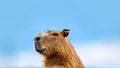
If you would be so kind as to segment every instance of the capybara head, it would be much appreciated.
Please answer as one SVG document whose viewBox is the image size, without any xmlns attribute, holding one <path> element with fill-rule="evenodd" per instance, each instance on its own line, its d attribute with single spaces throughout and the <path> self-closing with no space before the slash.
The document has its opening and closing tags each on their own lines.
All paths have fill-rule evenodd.
<svg viewBox="0 0 120 68">
<path fill-rule="evenodd" d="M 69 35 L 69 31 L 71 30 L 67 29 L 63 29 L 62 31 L 54 30 L 48 30 L 47 32 L 41 33 L 36 34 L 35 39 L 34 37 L 34 42 L 36 51 L 45 56 L 49 56 L 53 55 L 57 53 L 66 53 L 64 52 L 70 49 L 66 49 L 70 47 L 66 45 L 69 44 L 69 43 L 66 37 Z"/>
</svg>

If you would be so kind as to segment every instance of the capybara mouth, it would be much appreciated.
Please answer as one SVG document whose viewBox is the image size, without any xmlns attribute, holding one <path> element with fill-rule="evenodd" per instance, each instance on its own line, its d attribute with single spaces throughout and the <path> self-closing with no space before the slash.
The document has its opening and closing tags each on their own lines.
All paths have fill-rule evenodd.
<svg viewBox="0 0 120 68">
<path fill-rule="evenodd" d="M 35 47 L 36 51 L 42 54 L 44 52 L 45 52 L 46 49 L 44 48 L 40 45 L 38 44 L 40 43 L 35 42 Z"/>
</svg>

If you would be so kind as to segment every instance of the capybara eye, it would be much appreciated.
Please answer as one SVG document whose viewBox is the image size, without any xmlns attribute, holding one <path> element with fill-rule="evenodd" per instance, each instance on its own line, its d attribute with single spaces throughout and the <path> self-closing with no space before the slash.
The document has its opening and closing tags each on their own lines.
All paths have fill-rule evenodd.
<svg viewBox="0 0 120 68">
<path fill-rule="evenodd" d="M 58 33 L 54 33 L 51 35 L 55 36 L 58 36 Z"/>
</svg>

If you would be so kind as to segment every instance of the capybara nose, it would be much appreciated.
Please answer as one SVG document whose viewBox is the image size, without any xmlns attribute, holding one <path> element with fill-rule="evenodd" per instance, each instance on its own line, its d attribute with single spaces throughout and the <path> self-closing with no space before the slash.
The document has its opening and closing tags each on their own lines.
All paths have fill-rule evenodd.
<svg viewBox="0 0 120 68">
<path fill-rule="evenodd" d="M 35 36 L 34 41 L 40 41 L 40 37 L 36 37 Z"/>
</svg>

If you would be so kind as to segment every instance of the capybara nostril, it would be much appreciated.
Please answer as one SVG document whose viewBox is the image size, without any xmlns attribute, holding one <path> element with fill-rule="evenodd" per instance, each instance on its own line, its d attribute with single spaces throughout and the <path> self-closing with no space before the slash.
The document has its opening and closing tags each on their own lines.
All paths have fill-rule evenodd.
<svg viewBox="0 0 120 68">
<path fill-rule="evenodd" d="M 36 41 L 40 41 L 40 37 L 37 37 L 33 40 Z"/>
</svg>

